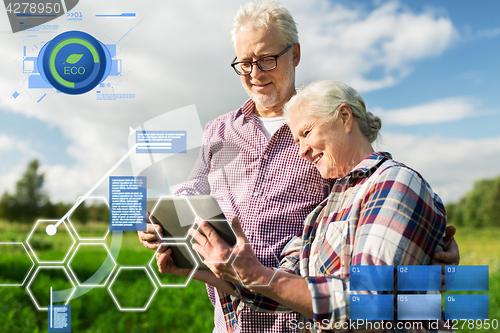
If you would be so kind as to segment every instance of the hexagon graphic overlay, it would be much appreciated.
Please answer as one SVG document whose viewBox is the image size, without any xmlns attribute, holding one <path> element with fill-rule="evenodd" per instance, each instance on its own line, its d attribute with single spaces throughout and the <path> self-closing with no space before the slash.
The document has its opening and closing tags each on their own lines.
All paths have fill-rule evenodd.
<svg viewBox="0 0 500 333">
<path fill-rule="evenodd" d="M 78 206 L 73 210 L 67 219 L 71 227 L 79 240 L 102 241 L 109 235 L 109 204 L 105 197 L 96 197 L 90 196 L 82 200 L 81 196 L 77 201 Z"/>
<path fill-rule="evenodd" d="M 31 272 L 35 266 L 35 264 L 24 244 L 20 242 L 0 242 L 0 252 L 2 255 L 2 266 L 0 270 L 0 286 L 23 286 Z"/>
<path fill-rule="evenodd" d="M 46 226 L 52 224 L 58 220 L 38 220 L 27 238 L 26 242 L 37 262 L 43 264 L 63 264 L 76 242 L 68 227 L 64 221 L 61 226 L 58 231 L 54 236 L 49 236 L 46 232 Z"/>
<path fill-rule="evenodd" d="M 50 303 L 50 287 L 58 291 L 53 292 L 53 303 L 60 302 L 64 302 L 64 305 L 67 305 L 76 289 L 76 287 L 69 274 L 64 266 L 39 266 L 28 283 L 26 288 L 33 302 L 38 310 L 47 310 Z M 68 287 L 70 282 L 71 286 L 69 289 L 63 289 Z"/>
<path fill-rule="evenodd" d="M 157 232 L 159 237 L 163 240 L 169 241 L 172 240 L 185 240 L 189 237 L 188 232 L 196 216 L 196 213 L 189 201 L 184 197 L 162 196 L 158 200 L 154 205 L 152 200 L 148 200 L 147 210 L 151 213 L 148 220 L 153 224 L 157 224 L 163 222 L 156 219 L 156 216 L 160 218 L 168 215 L 168 223 L 169 227 L 168 230 L 164 229 L 162 235 Z"/>
<path fill-rule="evenodd" d="M 155 295 L 158 289 L 146 267 L 129 267 L 121 266 L 114 276 L 108 288 L 110 295 L 120 311 L 146 311 Z M 140 289 L 144 291 L 144 293 L 131 295 L 129 291 L 137 289 L 130 286 L 135 284 L 140 285 Z M 115 283 L 124 283 L 120 286 L 116 286 L 113 292 L 113 287 Z M 149 284 L 147 282 L 148 278 L 152 285 L 152 288 L 148 288 Z M 149 289 L 150 293 L 145 290 Z"/>
<path fill-rule="evenodd" d="M 117 265 L 115 260 L 106 246 L 106 244 L 100 243 L 80 243 L 69 260 L 67 266 L 79 286 L 88 287 L 105 287 Z"/>
</svg>

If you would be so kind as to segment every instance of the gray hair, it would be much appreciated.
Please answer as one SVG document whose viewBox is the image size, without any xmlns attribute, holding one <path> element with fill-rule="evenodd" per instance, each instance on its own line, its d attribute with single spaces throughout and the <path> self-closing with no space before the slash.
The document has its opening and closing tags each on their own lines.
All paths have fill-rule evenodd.
<svg viewBox="0 0 500 333">
<path fill-rule="evenodd" d="M 250 1 L 252 2 L 247 2 L 241 6 L 233 20 L 233 26 L 230 34 L 231 38 L 231 43 L 235 48 L 236 39 L 236 35 L 241 28 L 248 23 L 252 23 L 257 27 L 268 27 L 271 23 L 278 29 L 281 41 L 285 45 L 292 45 L 298 42 L 298 33 L 296 24 L 290 12 L 277 1 Z"/>
<path fill-rule="evenodd" d="M 335 81 L 316 81 L 306 86 L 297 92 L 283 108 L 284 116 L 288 121 L 290 119 L 291 111 L 295 109 L 306 114 L 318 116 L 323 118 L 328 121 L 334 119 L 338 116 L 338 109 L 341 104 L 345 103 L 350 107 L 361 131 L 371 144 L 378 138 L 378 133 L 382 125 L 381 119 L 366 110 L 365 102 L 358 92 L 351 87 L 343 83 Z"/>
</svg>

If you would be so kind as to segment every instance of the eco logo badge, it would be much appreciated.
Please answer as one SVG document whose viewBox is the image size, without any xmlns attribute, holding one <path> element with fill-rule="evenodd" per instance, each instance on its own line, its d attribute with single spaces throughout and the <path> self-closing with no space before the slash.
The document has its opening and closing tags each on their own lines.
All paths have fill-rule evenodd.
<svg viewBox="0 0 500 333">
<path fill-rule="evenodd" d="M 59 35 L 44 45 L 38 56 L 38 67 L 43 78 L 56 89 L 63 93 L 76 95 L 85 93 L 93 89 L 107 78 L 111 68 L 111 57 L 109 51 L 103 44 L 87 33 L 79 31 L 69 31 Z"/>
</svg>

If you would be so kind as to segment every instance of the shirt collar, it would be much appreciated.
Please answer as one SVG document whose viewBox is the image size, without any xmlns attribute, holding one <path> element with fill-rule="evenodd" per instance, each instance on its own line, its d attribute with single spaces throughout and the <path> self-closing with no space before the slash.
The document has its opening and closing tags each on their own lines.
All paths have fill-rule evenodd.
<svg viewBox="0 0 500 333">
<path fill-rule="evenodd" d="M 356 178 L 361 178 L 370 176 L 375 170 L 379 165 L 382 162 L 388 159 L 392 159 L 392 155 L 387 152 L 374 152 L 361 161 L 349 174 Z"/>
<path fill-rule="evenodd" d="M 251 118 L 254 114 L 255 104 L 253 100 L 252 99 L 248 99 L 242 106 L 238 111 L 238 116 L 241 115 L 242 115 L 247 118 Z"/>
</svg>

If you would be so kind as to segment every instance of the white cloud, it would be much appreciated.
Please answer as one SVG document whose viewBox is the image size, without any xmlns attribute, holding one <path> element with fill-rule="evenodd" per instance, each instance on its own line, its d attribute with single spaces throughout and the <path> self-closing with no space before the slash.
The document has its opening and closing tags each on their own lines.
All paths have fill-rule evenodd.
<svg viewBox="0 0 500 333">
<path fill-rule="evenodd" d="M 0 151 L 10 151 L 14 149 L 15 140 L 11 137 L 7 135 L 3 134 L 0 134 Z"/>
<path fill-rule="evenodd" d="M 475 115 L 475 110 L 473 102 L 471 98 L 462 97 L 442 99 L 415 106 L 393 110 L 374 109 L 374 113 L 381 117 L 384 124 L 411 125 L 440 123 L 454 121 L 466 118 Z"/>
<path fill-rule="evenodd" d="M 128 129 L 166 112 L 195 103 L 203 123 L 223 113 L 239 107 L 247 97 L 238 78 L 229 66 L 234 54 L 229 42 L 231 21 L 241 1 L 189 1 L 166 2 L 158 1 L 127 3 L 118 0 L 101 2 L 90 0 L 80 2 L 76 9 L 83 14 L 83 22 L 68 22 L 64 16 L 50 22 L 61 26 L 58 33 L 34 33 L 0 34 L 0 73 L 0 110 L 36 118 L 59 129 L 70 144 L 60 153 L 72 157 L 73 163 L 67 165 L 52 163 L 49 155 L 44 157 L 47 185 L 54 200 L 72 201 L 87 191 L 127 150 Z M 334 4 L 325 0 L 305 1 L 291 0 L 282 2 L 292 13 L 298 22 L 303 54 L 298 71 L 298 83 L 327 78 L 345 81 L 361 91 L 378 89 L 394 85 L 411 72 L 413 64 L 418 60 L 442 54 L 453 41 L 455 30 L 451 21 L 430 11 L 416 13 L 398 2 L 387 2 L 370 11 L 355 5 Z M 61 32 L 74 29 L 86 31 L 105 43 L 118 42 L 118 50 L 124 69 L 122 78 L 108 78 L 111 84 L 121 80 L 123 85 L 115 87 L 114 93 L 136 93 L 136 99 L 125 101 L 97 101 L 94 92 L 78 96 L 50 93 L 40 103 L 36 102 L 45 92 L 27 88 L 21 62 L 22 49 L 32 40 L 47 41 Z M 95 19 L 97 13 L 114 13 L 121 12 L 137 12 L 137 20 L 117 20 Z M 21 94 L 17 99 L 8 98 L 15 90 Z M 46 138 L 40 138 L 40 142 L 50 145 Z M 29 34 L 37 34 L 35 38 L 23 38 Z M 374 70 L 381 72 L 372 78 Z"/>
<path fill-rule="evenodd" d="M 0 133 L 0 152 L 16 152 L 21 154 L 26 155 L 32 158 L 39 157 L 39 153 L 31 147 L 30 143 L 24 140 L 20 140 L 6 134 Z"/>
<path fill-rule="evenodd" d="M 403 4 L 396 1 L 387 2 L 370 12 L 356 7 L 349 8 L 339 4 L 332 4 L 325 0 L 319 0 L 306 6 L 301 2 L 295 3 L 292 12 L 296 14 L 303 51 L 303 64 L 306 69 L 301 69 L 301 77 L 305 81 L 317 80 L 317 78 L 334 79 L 348 83 L 361 92 L 375 90 L 394 85 L 411 72 L 413 64 L 418 60 L 441 55 L 459 35 L 449 18 L 440 16 L 429 9 L 420 13 L 415 13 Z"/>
<path fill-rule="evenodd" d="M 434 190 L 446 203 L 455 202 L 473 187 L 474 180 L 498 176 L 498 166 L 500 162 L 500 137 L 475 140 L 456 138 L 445 138 L 437 136 L 427 137 L 389 133 L 382 133 L 382 142 L 377 145 L 377 150 L 384 150 L 392 153 L 394 159 L 404 163 L 418 171 L 429 183 Z"/>
<path fill-rule="evenodd" d="M 0 192 L 2 194 L 6 191 L 10 192 L 8 193 L 13 193 L 15 189 L 15 185 L 21 174 L 20 170 L 11 170 L 11 171 L 0 174 L 0 184 L 4 185 L 1 187 Z"/>
<path fill-rule="evenodd" d="M 63 201 L 64 202 L 75 202 L 78 197 L 82 196 L 99 180 L 102 175 L 99 174 L 102 170 L 93 170 L 86 165 L 84 166 L 73 166 L 59 165 L 46 166 L 42 166 L 41 171 L 45 173 L 45 183 L 48 184 L 47 188 L 49 196 L 53 202 Z M 103 174 L 108 170 L 106 170 L 101 173 Z M 101 190 L 99 194 L 104 193 Z"/>
<path fill-rule="evenodd" d="M 483 38 L 494 38 L 500 35 L 500 27 L 496 27 L 498 28 L 487 29 L 479 31 L 478 30 L 477 36 Z"/>
</svg>

